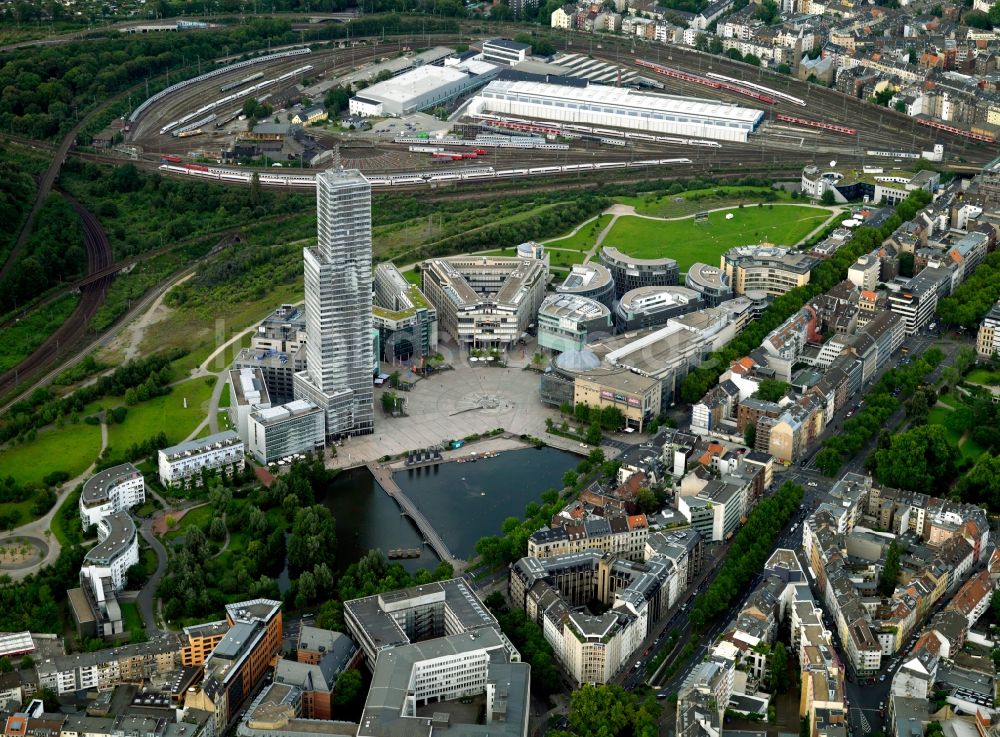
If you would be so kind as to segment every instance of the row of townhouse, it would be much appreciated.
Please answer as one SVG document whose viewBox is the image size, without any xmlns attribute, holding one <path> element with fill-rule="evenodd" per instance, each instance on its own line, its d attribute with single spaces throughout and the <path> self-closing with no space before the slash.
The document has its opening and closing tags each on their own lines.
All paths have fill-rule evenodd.
<svg viewBox="0 0 1000 737">
<path fill-rule="evenodd" d="M 803 524 L 803 550 L 816 579 L 821 596 L 836 625 L 849 662 L 861 676 L 873 674 L 882 667 L 884 658 L 899 652 L 938 602 L 955 593 L 977 564 L 984 562 L 989 536 L 988 520 L 982 508 L 907 492 L 873 486 L 869 478 L 849 473 L 831 489 L 832 501 L 822 504 Z M 899 550 L 902 572 L 892 595 L 879 597 L 875 587 L 891 545 Z M 859 525 L 863 515 L 871 527 Z"/>
</svg>

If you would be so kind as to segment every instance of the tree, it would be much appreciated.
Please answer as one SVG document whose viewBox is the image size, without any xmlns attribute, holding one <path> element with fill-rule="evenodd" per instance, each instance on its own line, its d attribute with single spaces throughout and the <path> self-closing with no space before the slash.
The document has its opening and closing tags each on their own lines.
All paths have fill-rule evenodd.
<svg viewBox="0 0 1000 737">
<path fill-rule="evenodd" d="M 593 422 L 589 427 L 586 433 L 585 440 L 588 444 L 596 446 L 600 444 L 603 437 L 600 423 Z"/>
<path fill-rule="evenodd" d="M 314 505 L 297 511 L 287 545 L 287 556 L 290 568 L 294 571 L 303 571 L 313 568 L 316 564 L 325 562 L 329 564 L 333 559 L 336 540 L 335 523 L 329 509 L 321 505 Z"/>
<path fill-rule="evenodd" d="M 756 436 L 756 428 L 754 424 L 748 423 L 744 430 L 744 440 L 746 446 L 752 449 L 755 448 Z"/>
<path fill-rule="evenodd" d="M 830 206 L 834 205 L 836 202 L 836 197 L 834 193 L 832 188 L 826 188 L 821 196 L 820 200 L 823 205 Z"/>
<path fill-rule="evenodd" d="M 577 481 L 577 472 L 573 469 L 569 469 L 563 474 L 562 480 L 564 487 L 569 488 L 574 487 Z"/>
<path fill-rule="evenodd" d="M 717 36 L 713 36 L 709 42 L 709 50 L 712 54 L 721 55 L 724 49 L 721 39 Z"/>
<path fill-rule="evenodd" d="M 20 660 L 19 665 L 19 669 L 23 670 L 27 670 L 34 667 L 34 662 L 33 658 L 29 655 L 24 655 Z"/>
<path fill-rule="evenodd" d="M 391 414 L 395 410 L 398 397 L 394 392 L 386 391 L 382 394 L 382 398 L 381 400 L 384 413 Z"/>
<path fill-rule="evenodd" d="M 209 527 L 209 538 L 220 542 L 226 539 L 227 533 L 226 523 L 221 516 L 214 517 Z"/>
<path fill-rule="evenodd" d="M 788 661 L 788 657 L 786 649 L 783 643 L 779 641 L 774 646 L 771 652 L 769 660 L 770 672 L 769 674 L 770 686 L 773 692 L 778 693 L 784 693 L 789 688 L 789 681 L 787 669 Z"/>
<path fill-rule="evenodd" d="M 10 673 L 13 669 L 13 665 L 9 657 L 5 656 L 0 657 L 0 673 Z"/>
<path fill-rule="evenodd" d="M 625 690 L 618 686 L 595 686 L 586 683 L 582 688 L 572 693 L 569 720 L 571 732 L 579 737 L 607 737 L 622 734 L 630 723 L 631 697 Z"/>
<path fill-rule="evenodd" d="M 637 490 L 635 502 L 640 512 L 647 514 L 651 514 L 660 510 L 662 505 L 650 488 L 642 487 Z"/>
<path fill-rule="evenodd" d="M 954 477 L 959 451 L 950 441 L 945 427 L 935 424 L 920 426 L 893 437 L 890 448 L 876 451 L 875 456 L 875 468 L 877 477 L 882 484 L 907 490 L 930 493 L 950 484 Z"/>
<path fill-rule="evenodd" d="M 879 579 L 878 588 L 879 592 L 884 596 L 891 596 L 895 589 L 901 571 L 899 547 L 894 539 L 890 544 L 886 554 L 885 563 Z"/>
<path fill-rule="evenodd" d="M 763 401 L 776 402 L 782 398 L 789 388 L 789 384 L 779 380 L 765 378 L 760 381 L 757 391 L 754 393 L 754 397 Z"/>
<path fill-rule="evenodd" d="M 588 460 L 592 466 L 599 466 L 605 462 L 605 452 L 600 448 L 593 448 L 588 455 Z"/>
<path fill-rule="evenodd" d="M 907 417 L 910 418 L 913 425 L 917 425 L 925 423 L 930 409 L 927 396 L 923 391 L 916 392 L 907 405 Z"/>
<path fill-rule="evenodd" d="M 337 718 L 355 718 L 363 691 L 363 679 L 358 669 L 347 669 L 338 675 L 332 698 L 332 703 L 337 713 Z"/>
</svg>

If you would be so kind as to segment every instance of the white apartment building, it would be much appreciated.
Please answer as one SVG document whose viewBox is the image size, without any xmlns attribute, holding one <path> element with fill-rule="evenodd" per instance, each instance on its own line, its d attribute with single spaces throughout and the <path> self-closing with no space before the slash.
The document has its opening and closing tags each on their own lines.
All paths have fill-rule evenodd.
<svg viewBox="0 0 1000 737">
<path fill-rule="evenodd" d="M 235 431 L 226 431 L 183 443 L 159 451 L 158 456 L 159 479 L 165 486 L 189 483 L 197 486 L 202 483 L 202 471 L 236 472 L 244 469 L 244 443 Z"/>
<path fill-rule="evenodd" d="M 848 280 L 852 283 L 864 290 L 873 291 L 878 284 L 880 269 L 880 264 L 879 260 L 875 254 L 865 254 L 849 267 L 848 274 Z"/>
<path fill-rule="evenodd" d="M 262 464 L 268 464 L 295 454 L 322 450 L 325 446 L 325 417 L 321 408 L 307 400 L 302 399 L 272 408 L 260 408 L 250 413 L 248 419 L 247 449 Z"/>
<path fill-rule="evenodd" d="M 117 512 L 100 519 L 97 525 L 98 544 L 86 554 L 81 571 L 81 578 L 95 584 L 102 579 L 109 578 L 114 591 L 119 591 L 124 588 L 128 568 L 139 562 L 138 536 L 135 525 L 128 512 Z"/>
<path fill-rule="evenodd" d="M 84 483 L 79 502 L 79 509 L 82 525 L 85 530 L 99 523 L 104 517 L 142 504 L 145 500 L 144 476 L 129 462 L 105 470 L 91 477 Z"/>
</svg>

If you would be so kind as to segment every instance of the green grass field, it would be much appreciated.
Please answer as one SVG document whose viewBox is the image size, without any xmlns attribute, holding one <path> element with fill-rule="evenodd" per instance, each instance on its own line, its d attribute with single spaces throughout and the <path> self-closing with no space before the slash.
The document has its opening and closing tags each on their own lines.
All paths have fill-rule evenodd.
<svg viewBox="0 0 1000 737">
<path fill-rule="evenodd" d="M 772 189 L 768 187 L 734 186 L 691 190 L 672 195 L 663 194 L 658 196 L 652 193 L 631 197 L 615 197 L 616 202 L 635 207 L 637 213 L 657 217 L 684 217 L 701 211 L 742 204 L 755 204 L 762 201 L 791 202 L 789 193 Z"/>
<path fill-rule="evenodd" d="M 214 377 L 204 378 L 190 380 L 174 386 L 172 393 L 131 406 L 123 423 L 109 426 L 109 445 L 119 452 L 136 442 L 140 442 L 163 431 L 171 444 L 181 442 L 205 419 L 214 383 Z M 183 405 L 183 398 L 187 398 L 188 405 L 186 410 Z M 107 402 L 106 407 L 114 404 Z"/>
<path fill-rule="evenodd" d="M 944 421 L 952 410 L 945 407 L 934 407 L 928 412 L 927 424 L 937 424 L 944 427 L 949 441 L 958 448 L 964 457 L 974 460 L 984 453 L 985 449 L 980 446 L 968 437 L 961 443 L 961 435 L 948 428 Z M 942 402 L 945 398 L 946 397 L 942 397 Z M 946 395 L 947 398 L 952 395 Z"/>
<path fill-rule="evenodd" d="M 135 630 L 142 630 L 144 626 L 136 603 L 132 602 L 121 602 L 120 607 L 124 622 L 124 627 L 127 632 Z"/>
<path fill-rule="evenodd" d="M 584 259 L 584 253 L 577 251 L 565 251 L 549 249 L 547 252 L 550 258 L 550 265 L 554 268 L 570 269 L 572 265 L 582 263 Z"/>
<path fill-rule="evenodd" d="M 612 215 L 600 215 L 595 222 L 584 225 L 577 233 L 546 241 L 545 245 L 549 247 L 585 252 L 591 249 L 594 245 L 597 237 L 612 219 Z"/>
<path fill-rule="evenodd" d="M 1000 385 L 1000 372 L 990 370 L 983 368 L 977 368 L 969 372 L 963 379 L 970 383 L 985 385 Z"/>
<path fill-rule="evenodd" d="M 639 258 L 672 258 L 678 261 L 681 273 L 685 272 L 692 263 L 699 262 L 718 265 L 720 255 L 731 247 L 765 242 L 781 245 L 793 245 L 825 221 L 829 215 L 828 211 L 802 206 L 781 206 L 773 209 L 752 207 L 711 213 L 706 223 L 696 225 L 692 218 L 674 221 L 659 221 L 629 216 L 619 217 L 610 233 L 603 241 L 603 245 L 617 248 L 624 253 Z M 735 215 L 730 221 L 724 218 L 728 211 Z"/>
<path fill-rule="evenodd" d="M 184 535 L 186 530 L 192 527 L 204 527 L 208 525 L 212 518 L 214 513 L 211 506 L 205 505 L 191 510 L 186 513 L 174 527 L 163 536 L 168 541 Z"/>
<path fill-rule="evenodd" d="M 41 482 L 43 478 L 54 471 L 61 470 L 67 472 L 73 478 L 80 474 L 94 462 L 100 451 L 101 443 L 100 427 L 81 422 L 77 424 L 68 423 L 63 428 L 51 427 L 39 430 L 34 441 L 4 449 L 0 453 L 0 467 L 5 475 L 13 476 L 19 482 Z"/>
<path fill-rule="evenodd" d="M 36 310 L 9 327 L 0 329 L 0 373 L 3 373 L 17 365 L 38 348 L 72 314 L 79 302 L 79 295 L 69 294 L 56 300 L 50 304 Z"/>
</svg>

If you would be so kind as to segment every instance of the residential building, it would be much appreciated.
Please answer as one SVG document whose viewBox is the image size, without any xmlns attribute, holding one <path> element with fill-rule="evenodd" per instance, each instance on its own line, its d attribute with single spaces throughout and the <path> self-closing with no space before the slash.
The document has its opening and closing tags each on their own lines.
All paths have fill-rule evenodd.
<svg viewBox="0 0 1000 737">
<path fill-rule="evenodd" d="M 201 485 L 203 473 L 219 472 L 232 474 L 244 468 L 244 443 L 235 431 L 225 431 L 163 449 L 158 452 L 158 466 L 160 482 L 165 486 L 176 485 Z"/>
<path fill-rule="evenodd" d="M 739 484 L 713 480 L 708 482 L 695 494 L 687 495 L 682 492 L 676 496 L 677 509 L 702 536 L 707 541 L 719 542 L 729 539 L 739 526 L 745 513 L 748 488 Z"/>
<path fill-rule="evenodd" d="M 989 359 L 997 355 L 1000 350 L 1000 302 L 996 302 L 984 317 L 980 325 L 977 335 L 977 353 L 980 359 Z"/>
<path fill-rule="evenodd" d="M 544 297 L 548 273 L 545 261 L 535 258 L 480 256 L 456 256 L 447 258 L 433 259 L 422 264 L 423 286 L 428 300 L 436 307 L 441 329 L 446 330 L 463 349 L 490 348 L 510 348 L 525 334 L 530 324 L 534 322 Z"/>
<path fill-rule="evenodd" d="M 371 186 L 359 171 L 338 169 L 323 170 L 316 178 L 317 204 L 317 246 L 304 248 L 306 343 L 306 370 L 293 376 L 295 399 L 308 399 L 326 412 L 326 437 L 371 434 L 374 427 L 372 342 L 371 267 Z"/>
<path fill-rule="evenodd" d="M 848 280 L 862 289 L 870 291 L 874 290 L 879 283 L 880 264 L 878 258 L 873 254 L 865 254 L 857 259 L 856 263 L 850 266 L 848 270 Z"/>
<path fill-rule="evenodd" d="M 111 514 L 130 509 L 145 502 L 145 492 L 144 477 L 130 462 L 106 469 L 92 476 L 83 484 L 79 500 L 79 508 L 82 526 L 85 530 L 99 523 L 101 519 Z"/>
<path fill-rule="evenodd" d="M 326 445 L 325 418 L 323 410 L 309 400 L 301 399 L 277 407 L 261 408 L 251 413 L 248 418 L 247 450 L 262 464 L 266 465 L 297 454 L 317 451 L 322 452 Z"/>
<path fill-rule="evenodd" d="M 139 562 L 138 534 L 134 523 L 127 511 L 118 511 L 100 518 L 97 524 L 98 544 L 86 553 L 79 575 L 80 587 L 68 591 L 67 596 L 78 633 L 83 637 L 114 639 L 126 634 L 124 620 L 116 594 L 125 588 L 128 569 Z"/>
<path fill-rule="evenodd" d="M 107 691 L 122 683 L 140 683 L 157 675 L 162 676 L 176 670 L 179 641 L 169 635 L 149 642 L 133 645 L 126 645 L 109 649 L 43 658 L 36 660 L 39 687 L 51 689 L 60 696 L 86 690 Z"/>
</svg>

